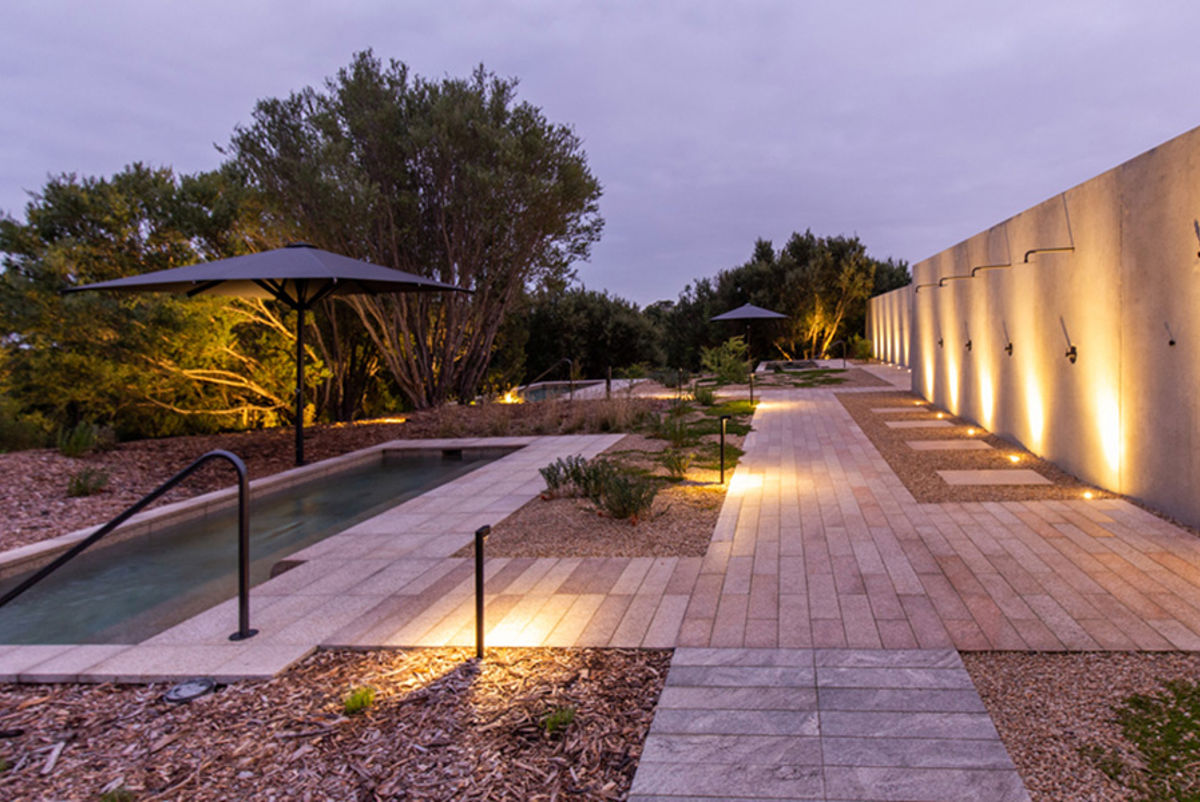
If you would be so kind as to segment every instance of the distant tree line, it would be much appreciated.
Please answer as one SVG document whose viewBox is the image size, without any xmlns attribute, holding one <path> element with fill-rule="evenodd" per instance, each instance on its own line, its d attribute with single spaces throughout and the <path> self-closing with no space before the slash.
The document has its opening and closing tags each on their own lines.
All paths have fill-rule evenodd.
<svg viewBox="0 0 1200 802">
<path fill-rule="evenodd" d="M 577 136 L 516 97 L 516 82 L 478 69 L 467 79 L 426 80 L 365 51 L 320 87 L 257 103 L 251 124 L 235 129 L 219 169 L 190 176 L 136 163 L 110 178 L 54 176 L 26 207 L 24 220 L 0 219 L 0 316 L 6 335 L 0 343 L 0 450 L 87 422 L 113 427 L 122 439 L 290 424 L 294 380 L 294 313 L 274 301 L 92 293 L 60 295 L 66 287 L 272 248 L 297 241 L 470 288 L 472 294 L 359 296 L 326 300 L 309 321 L 306 333 L 308 420 L 345 421 L 498 393 L 545 373 L 550 378 L 580 377 L 602 377 L 607 369 L 697 368 L 701 350 L 744 330 L 710 322 L 710 317 L 747 301 L 788 314 L 786 322 L 751 329 L 754 356 L 824 354 L 835 340 L 863 331 L 866 297 L 908 282 L 906 264 L 871 259 L 858 239 L 794 234 L 780 250 L 760 239 L 747 263 L 689 284 L 678 298 L 642 309 L 626 300 L 578 286 L 573 267 L 600 237 L 599 189 Z"/>
</svg>

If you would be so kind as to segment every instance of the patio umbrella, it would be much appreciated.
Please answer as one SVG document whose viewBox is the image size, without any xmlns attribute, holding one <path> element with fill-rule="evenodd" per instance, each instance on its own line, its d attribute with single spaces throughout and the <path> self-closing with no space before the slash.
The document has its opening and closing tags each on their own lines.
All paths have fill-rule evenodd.
<svg viewBox="0 0 1200 802">
<path fill-rule="evenodd" d="M 297 312 L 296 337 L 297 385 L 296 390 L 296 465 L 303 465 L 303 335 L 304 313 L 320 300 L 337 295 L 404 292 L 469 291 L 458 287 L 318 249 L 306 243 L 294 243 L 282 248 L 70 288 L 63 292 L 102 290 L 122 292 L 164 292 L 185 294 L 189 297 L 205 295 L 275 298 Z"/>
<path fill-rule="evenodd" d="M 711 321 L 733 321 L 746 320 L 746 342 L 748 356 L 751 356 L 750 349 L 750 321 L 760 320 L 784 319 L 788 316 L 747 303 L 726 313 L 712 317 Z M 753 400 L 753 361 L 751 367 L 749 390 L 751 402 Z"/>
</svg>

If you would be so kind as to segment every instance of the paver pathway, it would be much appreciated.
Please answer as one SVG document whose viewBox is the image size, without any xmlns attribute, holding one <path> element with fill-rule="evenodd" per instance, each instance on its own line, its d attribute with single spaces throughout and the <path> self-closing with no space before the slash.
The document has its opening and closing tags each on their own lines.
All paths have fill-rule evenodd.
<svg viewBox="0 0 1200 802">
<path fill-rule="evenodd" d="M 630 802 L 689 799 L 968 800 L 1003 802 L 1029 799 L 956 650 L 689 649 L 676 650 L 631 790 Z"/>
</svg>

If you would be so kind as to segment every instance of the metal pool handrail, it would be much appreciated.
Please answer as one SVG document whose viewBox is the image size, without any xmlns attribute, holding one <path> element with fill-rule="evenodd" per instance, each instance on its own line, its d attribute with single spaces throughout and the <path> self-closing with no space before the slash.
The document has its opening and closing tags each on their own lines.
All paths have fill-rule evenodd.
<svg viewBox="0 0 1200 802">
<path fill-rule="evenodd" d="M 236 455 L 226 450 L 214 450 L 203 455 L 99 529 L 81 541 L 0 598 L 0 608 L 19 596 L 115 529 L 134 515 L 187 478 L 204 464 L 214 459 L 227 460 L 238 473 L 238 562 L 239 630 L 230 636 L 230 640 L 243 640 L 255 635 L 258 631 L 249 627 L 249 534 L 248 481 L 245 463 Z"/>
</svg>

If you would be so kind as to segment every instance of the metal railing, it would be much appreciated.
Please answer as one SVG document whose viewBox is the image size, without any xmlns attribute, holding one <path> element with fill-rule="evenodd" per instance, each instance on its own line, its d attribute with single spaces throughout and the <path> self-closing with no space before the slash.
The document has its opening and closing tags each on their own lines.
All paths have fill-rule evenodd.
<svg viewBox="0 0 1200 802">
<path fill-rule="evenodd" d="M 214 459 L 227 460 L 238 473 L 238 567 L 239 630 L 230 636 L 230 640 L 244 640 L 258 633 L 249 627 L 249 534 L 248 481 L 245 463 L 230 451 L 214 450 L 203 455 L 99 529 L 79 542 L 0 598 L 0 608 L 15 599 L 111 532 L 154 501 L 186 479 L 203 465 Z"/>
<path fill-rule="evenodd" d="M 534 385 L 565 362 L 568 367 L 569 397 L 573 401 L 574 381 L 574 367 L 572 359 L 568 358 L 562 358 L 554 363 L 530 382 L 523 386 L 525 390 Z"/>
</svg>

